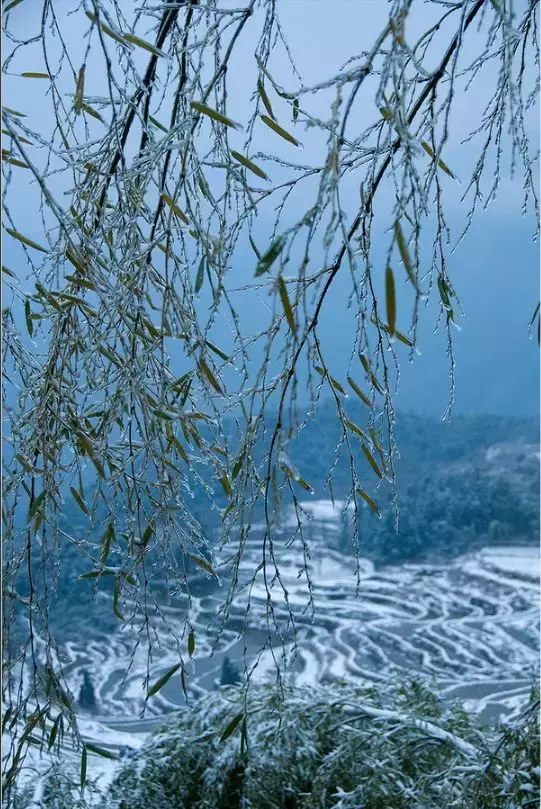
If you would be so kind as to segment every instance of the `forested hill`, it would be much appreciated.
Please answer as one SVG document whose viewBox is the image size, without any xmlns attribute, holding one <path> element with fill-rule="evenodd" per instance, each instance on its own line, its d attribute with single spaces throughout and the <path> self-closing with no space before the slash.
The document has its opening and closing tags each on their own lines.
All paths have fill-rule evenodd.
<svg viewBox="0 0 541 809">
<path fill-rule="evenodd" d="M 390 487 L 385 484 L 375 487 L 373 474 L 358 448 L 357 469 L 366 469 L 366 489 L 378 503 L 384 515 L 379 519 L 367 508 L 363 510 L 360 541 L 361 554 L 381 564 L 455 556 L 488 544 L 539 543 L 539 422 L 534 419 L 516 419 L 488 416 L 456 416 L 449 424 L 411 414 L 398 414 L 395 431 L 400 457 L 396 463 L 396 485 L 399 520 L 398 535 L 395 529 Z M 297 469 L 313 486 L 317 497 L 330 497 L 324 485 L 329 465 L 335 454 L 341 434 L 333 404 L 329 402 L 322 405 L 315 421 L 307 426 L 293 445 L 291 455 Z M 342 500 L 351 488 L 351 473 L 346 458 L 340 458 L 333 472 L 333 495 Z M 363 425 L 363 413 L 350 405 L 347 416 L 353 421 Z M 350 543 L 344 530 L 342 549 L 346 550 Z"/>
</svg>

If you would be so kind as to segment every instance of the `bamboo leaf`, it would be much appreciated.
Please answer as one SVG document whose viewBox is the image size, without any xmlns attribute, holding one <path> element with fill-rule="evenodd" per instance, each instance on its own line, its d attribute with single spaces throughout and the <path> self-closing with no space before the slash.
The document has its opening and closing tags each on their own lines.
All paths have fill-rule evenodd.
<svg viewBox="0 0 541 809">
<path fill-rule="evenodd" d="M 195 282 L 194 290 L 195 294 L 199 293 L 202 287 L 204 279 L 205 261 L 204 257 L 202 257 L 199 265 Z"/>
<path fill-rule="evenodd" d="M 101 757 L 112 760 L 118 760 L 119 756 L 113 752 L 93 744 L 87 742 L 86 745 L 87 750 Z"/>
<path fill-rule="evenodd" d="M 128 47 L 128 43 L 126 41 L 123 36 L 117 33 L 110 28 L 99 20 L 92 12 L 86 11 L 86 16 L 94 23 L 98 25 L 104 33 L 123 46 Z"/>
<path fill-rule="evenodd" d="M 201 557 L 194 555 L 190 555 L 190 557 L 197 565 L 210 574 L 217 579 L 218 577 L 216 573 L 210 564 L 206 560 Z"/>
<path fill-rule="evenodd" d="M 244 457 L 244 453 L 241 453 L 234 463 L 232 471 L 232 479 L 235 480 L 242 468 Z"/>
<path fill-rule="evenodd" d="M 260 117 L 263 122 L 275 132 L 284 139 L 296 146 L 299 146 L 299 142 L 288 132 L 279 125 L 271 118 L 265 115 L 261 115 Z"/>
<path fill-rule="evenodd" d="M 218 356 L 225 361 L 229 361 L 230 357 L 218 347 L 214 344 L 209 341 L 210 340 L 205 340 L 205 345 Z"/>
<path fill-rule="evenodd" d="M 7 113 L 13 116 L 20 117 L 27 117 L 27 115 L 6 106 L 2 106 L 2 111 Z"/>
<path fill-rule="evenodd" d="M 6 13 L 15 7 L 23 1 L 21 0 L 11 0 L 13 1 L 8 4 L 2 9 L 3 13 Z"/>
<path fill-rule="evenodd" d="M 410 281 L 418 293 L 420 292 L 409 252 L 400 223 L 396 220 L 394 227 L 395 236 L 401 257 Z"/>
<path fill-rule="evenodd" d="M 31 339 L 33 336 L 33 325 L 32 316 L 29 299 L 27 298 L 24 305 L 25 311 L 25 317 L 27 330 Z"/>
<path fill-rule="evenodd" d="M 147 696 L 150 697 L 156 694 L 170 679 L 181 667 L 182 663 L 178 663 L 173 666 L 163 675 L 153 685 L 148 692 Z"/>
<path fill-rule="evenodd" d="M 377 505 L 373 500 L 364 490 L 360 488 L 356 488 L 356 492 L 360 495 L 369 506 L 377 515 L 379 517 L 381 517 L 381 512 Z"/>
<path fill-rule="evenodd" d="M 363 442 L 362 446 L 362 450 L 365 456 L 376 475 L 381 479 L 384 477 L 376 462 L 373 456 L 367 446 Z"/>
<path fill-rule="evenodd" d="M 191 107 L 197 112 L 225 125 L 236 129 L 240 128 L 240 124 L 233 122 L 232 120 L 213 109 L 199 102 L 192 102 Z"/>
<path fill-rule="evenodd" d="M 440 159 L 438 159 L 437 163 L 442 170 L 451 177 L 455 180 L 455 175 L 444 162 Z M 421 145 L 428 155 L 433 159 L 436 158 L 434 152 L 430 145 L 424 141 L 421 141 Z"/>
<path fill-rule="evenodd" d="M 14 238 L 26 245 L 41 252 L 48 253 L 48 250 L 27 237 L 23 236 L 22 234 L 17 231 L 13 230 L 9 228 L 5 228 L 6 232 Z"/>
<path fill-rule="evenodd" d="M 353 379 L 348 375 L 348 382 L 354 391 L 364 404 L 370 408 L 372 408 L 373 404 L 357 385 Z"/>
<path fill-rule="evenodd" d="M 147 526 L 142 536 L 140 541 L 142 549 L 145 549 L 154 533 L 155 533 L 155 524 L 151 521 Z"/>
<path fill-rule="evenodd" d="M 94 118 L 105 124 L 104 120 L 100 114 L 86 103 L 82 102 L 81 105 L 81 109 Z"/>
<path fill-rule="evenodd" d="M 255 174 L 263 179 L 267 180 L 269 179 L 265 172 L 258 166 L 249 159 L 240 153 L 236 151 L 231 149 L 230 151 L 232 156 L 240 163 Z"/>
<path fill-rule="evenodd" d="M 285 283 L 281 275 L 277 278 L 277 282 L 280 298 L 289 327 L 293 334 L 296 335 L 296 325 L 292 307 L 288 295 Z"/>
<path fill-rule="evenodd" d="M 74 498 L 81 509 L 88 516 L 88 509 L 85 502 L 78 491 L 73 487 L 70 486 L 70 490 Z"/>
<path fill-rule="evenodd" d="M 204 375 L 218 394 L 223 395 L 223 392 L 217 380 L 202 356 L 198 364 L 200 371 L 202 371 Z"/>
<path fill-rule="evenodd" d="M 275 117 L 267 94 L 265 90 L 263 82 L 259 78 L 257 85 L 259 94 L 268 113 L 273 120 Z"/>
<path fill-rule="evenodd" d="M 222 733 L 220 738 L 220 742 L 223 742 L 232 735 L 235 730 L 243 719 L 244 717 L 244 712 L 241 712 L 234 717 L 227 725 Z"/>
<path fill-rule="evenodd" d="M 2 162 L 6 162 L 12 165 L 26 169 L 30 169 L 30 166 L 26 163 L 15 157 L 14 157 L 9 153 L 2 149 Z"/>
<path fill-rule="evenodd" d="M 395 328 L 394 333 L 394 337 L 401 342 L 409 347 L 413 347 L 413 342 L 407 337 Z M 387 333 L 391 334 L 388 326 L 381 322 L 373 318 L 370 319 L 372 323 L 380 328 Z"/>
<path fill-rule="evenodd" d="M 83 108 L 84 98 L 85 67 L 84 63 L 80 68 L 77 80 L 74 107 L 75 112 L 78 116 Z"/>
<path fill-rule="evenodd" d="M 169 130 L 164 126 L 154 117 L 153 116 L 149 115 L 149 119 L 152 124 L 161 130 L 167 134 Z"/>
<path fill-rule="evenodd" d="M 80 777 L 80 782 L 81 790 L 83 790 L 85 786 L 86 782 L 87 772 L 87 749 L 86 744 L 83 744 L 81 756 Z"/>
<path fill-rule="evenodd" d="M 286 237 L 282 235 L 273 243 L 266 253 L 262 256 L 257 265 L 255 275 L 257 277 L 269 271 L 271 266 L 281 253 L 285 245 Z"/>
<path fill-rule="evenodd" d="M 396 307 L 395 284 L 393 272 L 390 266 L 387 266 L 386 273 L 386 295 L 387 317 L 389 332 L 393 336 L 395 332 L 396 320 Z"/>
<path fill-rule="evenodd" d="M 27 518 L 27 522 L 31 522 L 44 502 L 46 495 L 46 490 L 43 490 L 38 496 L 33 498 L 30 505 Z"/>
<path fill-rule="evenodd" d="M 136 46 L 146 50 L 154 55 L 161 57 L 167 58 L 167 54 L 150 43 L 132 34 L 123 33 L 122 36 L 125 40 Z"/>
<path fill-rule="evenodd" d="M 186 224 L 189 224 L 189 221 L 186 216 L 181 210 L 175 203 L 171 197 L 166 194 L 162 193 L 161 196 L 162 200 L 170 207 L 174 214 Z"/>
<path fill-rule="evenodd" d="M 33 144 L 31 141 L 20 135 L 18 135 L 18 139 L 19 141 L 28 145 L 32 146 Z M 7 136 L 11 137 L 11 135 L 9 131 L 5 129 L 1 129 L 2 134 L 4 134 Z"/>
<path fill-rule="evenodd" d="M 366 436 L 363 432 L 357 425 L 346 418 L 345 421 L 346 424 L 351 431 L 360 438 L 365 439 L 366 441 Z"/>
<path fill-rule="evenodd" d="M 37 72 L 24 72 L 19 75 L 22 77 L 28 78 L 43 79 L 50 80 L 51 76 L 47 73 Z"/>
<path fill-rule="evenodd" d="M 195 648 L 195 634 L 192 630 L 188 636 L 187 646 L 189 657 L 193 657 L 194 652 Z"/>
<path fill-rule="evenodd" d="M 301 477 L 297 476 L 295 480 L 303 489 L 313 495 L 314 491 L 314 490 L 312 486 Z"/>
<path fill-rule="evenodd" d="M 224 491 L 229 498 L 232 499 L 233 495 L 231 486 L 228 477 L 224 474 L 219 480 L 220 483 Z"/>
</svg>

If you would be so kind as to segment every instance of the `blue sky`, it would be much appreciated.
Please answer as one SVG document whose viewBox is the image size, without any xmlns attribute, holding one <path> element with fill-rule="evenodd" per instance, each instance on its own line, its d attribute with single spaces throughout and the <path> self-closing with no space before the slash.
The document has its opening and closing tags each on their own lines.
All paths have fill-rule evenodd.
<svg viewBox="0 0 541 809">
<path fill-rule="evenodd" d="M 539 354 L 536 340 L 528 340 L 528 323 L 539 296 L 539 247 L 532 237 L 536 228 L 533 214 L 521 215 L 521 175 L 511 179 L 504 173 L 499 198 L 477 217 L 468 236 L 449 257 L 449 269 L 466 315 L 457 319 L 461 330 L 454 330 L 456 365 L 455 407 L 458 412 L 530 414 L 539 412 Z M 388 6 L 380 0 L 285 0 L 277 5 L 285 33 L 306 86 L 334 75 L 349 56 L 369 47 L 384 23 Z M 447 404 L 449 385 L 445 331 L 433 333 L 439 307 L 430 304 L 423 318 L 417 345 L 421 353 L 411 365 L 405 355 L 401 367 L 401 381 L 396 401 L 398 407 L 441 416 Z M 495 76 L 487 70 L 457 104 L 444 157 L 463 182 L 446 185 L 449 224 L 456 238 L 464 225 L 465 206 L 461 199 L 476 158 L 475 145 L 462 143 L 493 85 Z M 339 379 L 351 350 L 351 320 L 344 316 L 343 303 L 347 277 L 339 280 L 319 329 L 327 361 Z M 246 37 L 240 39 L 229 73 L 229 114 L 241 121 L 247 110 L 246 100 L 254 90 L 254 36 L 247 27 Z M 31 128 L 50 114 L 43 83 L 10 77 L 4 79 L 5 103 L 27 113 Z M 35 191 L 30 190 L 27 177 L 18 177 L 9 192 L 9 206 L 21 231 L 39 242 L 42 226 Z M 263 294 L 257 300 L 247 295 L 237 301 L 243 325 L 248 329 L 260 328 L 267 307 Z M 75 65 L 82 61 L 85 44 L 80 35 L 86 28 L 86 18 L 80 13 L 65 19 Z M 27 0 L 12 11 L 12 27 L 25 32 L 30 24 L 39 26 L 38 0 Z M 239 247 L 231 277 L 231 286 L 252 277 L 255 259 L 252 252 Z M 323 142 L 318 132 L 294 131 L 303 144 L 302 162 L 317 161 Z M 6 235 L 3 239 L 3 263 L 22 274 L 22 250 Z M 408 23 L 408 34 L 414 42 L 416 29 L 423 30 L 433 9 L 418 1 Z M 105 79 L 99 65 L 87 64 L 88 95 L 106 95 Z M 44 70 L 39 46 L 24 51 L 24 60 L 14 61 L 12 70 Z M 272 74 L 290 90 L 298 87 L 283 56 L 270 61 Z M 327 117 L 333 96 L 305 96 L 312 113 Z M 288 155 L 287 146 L 273 140 L 256 142 L 254 149 L 273 149 L 273 154 Z M 353 216 L 359 193 L 353 181 L 347 188 L 346 208 Z M 470 31 L 465 51 L 473 57 L 479 46 L 479 33 Z M 351 118 L 353 129 L 364 124 L 362 97 Z M 530 123 L 533 143 L 539 140 L 539 110 Z M 60 180 L 51 183 L 60 204 L 67 205 Z M 382 234 L 374 252 L 385 256 L 386 240 Z M 399 326 L 406 330 L 409 319 L 399 308 Z M 298 201 L 308 207 L 313 200 L 308 190 Z M 264 217 L 261 223 L 262 239 L 269 225 Z M 443 32 L 441 42 L 449 42 L 449 33 Z M 390 190 L 382 189 L 382 204 Z M 226 2 L 222 5 L 236 7 L 238 3 Z M 518 11 L 526 2 L 515 3 Z"/>
</svg>

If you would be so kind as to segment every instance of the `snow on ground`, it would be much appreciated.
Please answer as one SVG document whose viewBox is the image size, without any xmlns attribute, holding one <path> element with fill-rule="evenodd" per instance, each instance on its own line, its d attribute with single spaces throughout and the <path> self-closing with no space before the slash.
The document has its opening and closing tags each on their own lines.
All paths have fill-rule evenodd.
<svg viewBox="0 0 541 809">
<path fill-rule="evenodd" d="M 485 548 L 481 553 L 483 562 L 491 567 L 506 573 L 514 573 L 529 579 L 535 582 L 539 582 L 540 574 L 540 557 L 539 548 L 533 547 L 502 547 L 498 548 Z"/>
<path fill-rule="evenodd" d="M 268 566 L 266 586 L 263 571 L 254 575 L 261 562 L 261 531 L 252 530 L 241 565 L 241 582 L 255 581 L 239 591 L 232 605 L 230 617 L 215 649 L 216 617 L 227 587 L 192 596 L 190 622 L 195 631 L 196 649 L 187 684 L 194 696 L 214 687 L 226 654 L 241 672 L 258 661 L 253 673 L 254 682 L 273 678 L 284 654 L 292 661 L 288 676 L 299 683 L 326 682 L 341 678 L 366 682 L 425 674 L 442 687 L 450 700 L 459 698 L 485 722 L 516 715 L 524 704 L 538 663 L 539 615 L 539 549 L 528 547 L 487 548 L 444 565 L 411 564 L 377 569 L 365 559 L 359 562 L 359 588 L 355 560 L 334 550 L 329 538 L 339 530 L 343 503 L 311 500 L 301 504 L 306 516 L 303 527 L 310 549 L 309 569 L 314 609 L 308 608 L 309 590 L 303 566 L 303 542 L 287 543 L 278 536 L 274 544 L 276 567 Z M 81 716 L 83 735 L 95 744 L 124 749 L 140 747 L 160 716 L 185 705 L 179 675 L 174 675 L 163 689 L 146 703 L 145 719 L 141 719 L 148 650 L 142 639 L 136 650 L 137 628 L 124 628 L 113 634 L 65 645 L 67 679 L 76 695 L 85 669 L 91 675 L 99 711 L 95 717 Z M 183 601 L 166 606 L 167 622 L 156 620 L 150 674 L 151 684 L 179 660 L 179 651 L 186 653 Z M 88 774 L 110 777 L 111 763 L 92 755 Z M 290 613 L 284 605 L 283 587 L 287 591 Z"/>
</svg>

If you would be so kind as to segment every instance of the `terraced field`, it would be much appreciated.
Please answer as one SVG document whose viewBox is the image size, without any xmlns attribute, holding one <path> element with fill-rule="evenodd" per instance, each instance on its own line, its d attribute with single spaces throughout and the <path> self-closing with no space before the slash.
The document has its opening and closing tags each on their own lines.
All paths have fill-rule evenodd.
<svg viewBox="0 0 541 809">
<path fill-rule="evenodd" d="M 321 682 L 343 678 L 377 682 L 387 678 L 423 674 L 439 686 L 450 699 L 458 698 L 484 722 L 515 713 L 525 699 L 538 659 L 539 617 L 539 552 L 535 547 L 491 548 L 442 565 L 407 565 L 376 570 L 370 562 L 360 559 L 357 579 L 354 559 L 333 550 L 333 538 L 340 529 L 340 508 L 324 500 L 305 503 L 305 527 L 311 553 L 308 567 L 314 609 L 309 609 L 310 594 L 301 548 L 276 538 L 273 549 L 279 572 L 279 580 L 269 567 L 266 586 L 262 570 L 252 577 L 261 559 L 261 530 L 254 526 L 240 565 L 241 588 L 233 603 L 228 621 L 217 636 L 216 616 L 227 589 L 196 581 L 191 597 L 190 620 L 197 642 L 187 686 L 192 695 L 215 688 L 225 655 L 257 680 L 275 676 L 276 664 L 285 662 L 289 676 L 300 683 Z M 70 683 L 77 694 L 83 670 L 89 671 L 95 689 L 98 712 L 92 719 L 117 730 L 147 731 L 163 713 L 186 704 L 178 675 L 146 704 L 145 719 L 139 719 L 144 703 L 143 680 L 147 674 L 151 683 L 179 659 L 179 649 L 186 655 L 186 636 L 178 641 L 188 597 L 176 594 L 156 614 L 156 631 L 148 636 L 142 630 L 118 630 L 113 636 L 86 638 L 65 648 Z M 224 549 L 218 569 L 223 575 L 227 569 L 227 554 Z M 152 645 L 152 662 L 147 672 L 148 641 Z M 283 599 L 287 590 L 289 608 Z"/>
</svg>

